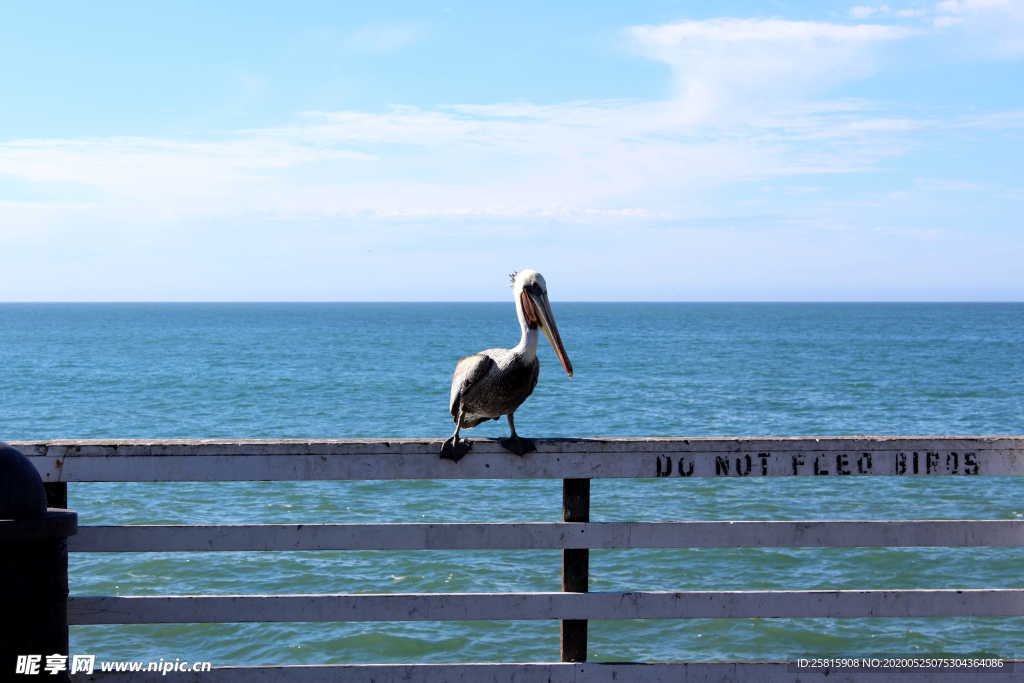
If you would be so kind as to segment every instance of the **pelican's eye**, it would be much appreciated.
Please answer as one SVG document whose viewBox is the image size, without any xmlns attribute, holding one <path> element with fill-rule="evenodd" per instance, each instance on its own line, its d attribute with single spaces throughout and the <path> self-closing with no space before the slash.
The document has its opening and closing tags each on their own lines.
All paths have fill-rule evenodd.
<svg viewBox="0 0 1024 683">
<path fill-rule="evenodd" d="M 525 288 L 531 292 L 529 293 L 539 296 L 545 294 L 539 283 L 535 282 L 531 284 Z"/>
</svg>

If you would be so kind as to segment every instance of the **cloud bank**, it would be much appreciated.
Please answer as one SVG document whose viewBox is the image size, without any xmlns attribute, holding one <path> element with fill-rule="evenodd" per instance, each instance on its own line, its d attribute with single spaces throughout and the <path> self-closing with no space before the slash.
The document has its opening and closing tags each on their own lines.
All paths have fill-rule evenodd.
<svg viewBox="0 0 1024 683">
<path fill-rule="evenodd" d="M 342 253 L 354 267 L 394 268 L 394 254 L 410 253 L 402 263 L 408 276 L 431 282 L 430 272 L 459 255 L 466 271 L 508 270 L 504 261 L 543 244 L 570 269 L 581 249 L 589 249 L 589 264 L 632 270 L 637 278 L 683 269 L 706 282 L 727 276 L 704 262 L 709 258 L 725 261 L 751 253 L 748 269 L 763 267 L 752 255 L 788 239 L 787 256 L 806 277 L 829 277 L 825 263 L 852 249 L 855 232 L 876 268 L 893 272 L 922 241 L 941 242 L 947 234 L 903 208 L 911 197 L 952 192 L 979 194 L 977 182 L 935 174 L 866 196 L 836 197 L 835 179 L 879 171 L 942 131 L 1019 129 L 1021 112 L 958 114 L 896 111 L 891 105 L 836 95 L 840 87 L 869 78 L 887 63 L 891 51 L 923 36 L 934 39 L 956 35 L 967 41 L 992 23 L 1019 21 L 1018 5 L 997 0 L 947 0 L 927 10 L 858 5 L 849 12 L 859 23 L 727 18 L 627 27 L 621 34 L 627 49 L 669 69 L 670 94 L 661 100 L 598 100 L 537 104 L 528 102 L 460 103 L 434 107 L 395 106 L 383 111 L 306 111 L 278 125 L 174 139 L 131 137 L 0 140 L 0 246 L 40 254 L 56 243 L 81 254 L 95 254 L 97 243 L 143 255 L 161 247 L 193 263 L 193 278 L 247 283 L 243 296 L 226 292 L 225 298 L 274 298 L 288 292 L 254 285 L 246 258 L 276 269 L 285 261 L 298 298 L 339 298 L 336 289 L 302 289 L 313 272 L 334 272 Z M 348 48 L 370 52 L 398 50 L 420 37 L 415 30 L 367 29 L 348 35 Z M 189 298 L 194 291 L 169 278 L 152 288 L 156 297 Z M 999 28 L 998 58 L 1018 55 L 1017 33 Z M 857 233 L 857 226 L 886 203 L 898 214 Z M 400 290 L 378 289 L 344 292 L 357 298 L 402 297 Z M 679 265 L 677 252 L 703 243 L 705 257 Z M 797 282 L 790 271 L 769 274 L 779 283 Z M 143 257 L 136 277 L 156 278 Z M 1000 197 L 1019 197 L 1020 188 L 1002 187 Z M 621 263 L 626 252 L 636 258 L 628 268 Z"/>
<path fill-rule="evenodd" d="M 871 73 L 876 45 L 907 37 L 911 31 L 897 27 L 772 20 L 722 19 L 626 29 L 632 50 L 669 65 L 676 88 L 670 100 L 572 102 L 543 106 L 520 103 L 454 105 L 432 109 L 398 106 L 382 113 L 346 111 L 304 113 L 285 125 L 184 141 L 146 138 L 15 140 L 0 143 L 0 175 L 54 188 L 51 201 L 41 203 L 41 222 L 63 201 L 67 211 L 139 215 L 227 215 L 397 217 L 559 217 L 569 220 L 672 216 L 694 211 L 688 198 L 712 186 L 768 176 L 843 172 L 866 168 L 895 149 L 883 137 L 903 135 L 914 124 L 875 116 L 860 103 L 812 99 L 830 86 Z"/>
</svg>

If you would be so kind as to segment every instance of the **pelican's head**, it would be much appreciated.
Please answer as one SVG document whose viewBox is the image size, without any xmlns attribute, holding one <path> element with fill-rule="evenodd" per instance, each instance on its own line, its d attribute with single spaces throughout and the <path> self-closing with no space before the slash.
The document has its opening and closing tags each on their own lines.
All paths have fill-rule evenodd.
<svg viewBox="0 0 1024 683">
<path fill-rule="evenodd" d="M 525 325 L 531 329 L 541 328 L 548 339 L 567 374 L 571 377 L 573 373 L 572 366 L 563 346 L 549 302 L 546 283 L 542 275 L 535 270 L 528 269 L 512 274 L 512 285 L 516 304 Z"/>
</svg>

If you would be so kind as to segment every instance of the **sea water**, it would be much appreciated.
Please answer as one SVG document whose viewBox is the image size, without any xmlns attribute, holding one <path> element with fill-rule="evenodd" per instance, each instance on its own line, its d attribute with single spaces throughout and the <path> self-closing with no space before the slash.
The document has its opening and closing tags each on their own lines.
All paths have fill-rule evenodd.
<svg viewBox="0 0 1024 683">
<path fill-rule="evenodd" d="M 515 345 L 519 334 L 511 302 L 406 304 L 0 304 L 0 439 L 212 437 L 237 438 L 447 437 L 452 427 L 447 405 L 450 374 L 457 358 L 484 348 Z M 523 436 L 979 435 L 1024 433 L 1024 304 L 821 304 L 555 303 L 553 307 L 576 374 L 569 380 L 542 340 L 540 385 L 516 415 Z M 558 591 L 561 554 L 556 551 L 324 552 L 72 554 L 72 595 L 240 594 L 373 592 Z M 506 481 L 147 483 L 70 484 L 69 501 L 83 524 L 123 524 L 557 521 L 561 517 L 560 481 Z M 558 659 L 557 622 L 466 622 L 123 625 L 72 627 L 71 650 L 105 659 L 208 659 L 216 665 L 372 662 L 549 661 Z M 591 520 L 1020 519 L 1024 514 L 1024 482 L 1017 478 L 863 478 L 600 480 L 593 482 Z M 1021 587 L 1024 550 L 1000 548 L 768 549 L 601 550 L 591 552 L 591 590 L 841 589 Z M 755 619 L 591 622 L 591 660 L 776 660 L 827 654 L 853 656 L 985 653 L 1024 658 L 1024 618 L 951 619 Z M 502 437 L 506 424 L 492 421 L 465 435 Z"/>
</svg>

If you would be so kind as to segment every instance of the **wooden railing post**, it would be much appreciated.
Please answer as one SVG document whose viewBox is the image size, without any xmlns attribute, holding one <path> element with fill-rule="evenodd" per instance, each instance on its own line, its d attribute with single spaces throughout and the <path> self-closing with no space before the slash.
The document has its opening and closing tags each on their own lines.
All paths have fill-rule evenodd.
<svg viewBox="0 0 1024 683">
<path fill-rule="evenodd" d="M 563 522 L 589 522 L 590 492 L 590 479 L 563 479 Z M 589 549 L 563 549 L 562 590 L 568 592 L 589 592 Z M 587 660 L 588 638 L 588 620 L 561 620 L 561 662 L 582 662 Z"/>
</svg>

